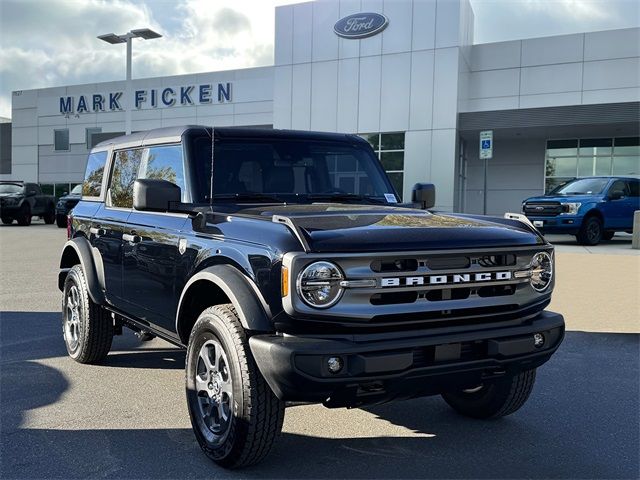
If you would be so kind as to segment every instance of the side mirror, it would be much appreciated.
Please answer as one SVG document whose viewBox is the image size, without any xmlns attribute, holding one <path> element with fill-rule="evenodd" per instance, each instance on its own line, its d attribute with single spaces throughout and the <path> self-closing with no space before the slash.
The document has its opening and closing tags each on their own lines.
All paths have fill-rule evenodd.
<svg viewBox="0 0 640 480">
<path fill-rule="evenodd" d="M 34 190 L 30 190 L 27 192 L 27 196 L 34 196 L 38 193 Z"/>
<path fill-rule="evenodd" d="M 620 199 L 624 197 L 624 192 L 620 190 L 613 190 L 615 191 L 611 191 L 608 196 L 609 200 L 616 200 Z"/>
<path fill-rule="evenodd" d="M 134 209 L 144 211 L 157 211 L 166 212 L 169 208 L 170 202 L 181 202 L 181 189 L 176 185 L 163 179 L 138 179 L 134 181 L 133 196 L 133 203 Z"/>
<path fill-rule="evenodd" d="M 435 204 L 435 188 L 434 184 L 428 183 L 418 183 L 413 186 L 412 192 L 412 202 L 420 204 L 422 209 L 428 209 L 432 208 Z"/>
</svg>

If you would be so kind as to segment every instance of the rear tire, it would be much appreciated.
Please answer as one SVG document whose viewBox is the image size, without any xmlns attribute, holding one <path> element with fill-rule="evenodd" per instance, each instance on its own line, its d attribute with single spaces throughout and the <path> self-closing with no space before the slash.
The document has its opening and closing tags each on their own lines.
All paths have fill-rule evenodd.
<svg viewBox="0 0 640 480">
<path fill-rule="evenodd" d="M 589 246 L 597 245 L 602 240 L 603 234 L 603 227 L 602 222 L 597 216 L 589 216 L 583 220 L 582 224 L 578 233 L 576 236 L 578 243 L 582 245 L 591 245 Z"/>
<path fill-rule="evenodd" d="M 52 224 L 56 221 L 56 217 L 55 208 L 52 206 L 50 206 L 50 209 L 43 215 L 43 219 L 46 225 L 47 224 Z"/>
<path fill-rule="evenodd" d="M 270 451 L 281 430 L 284 418 L 284 403 L 276 397 L 257 368 L 248 344 L 248 336 L 241 324 L 233 306 L 229 304 L 211 307 L 203 311 L 192 329 L 188 344 L 186 366 L 186 397 L 191 421 L 195 436 L 205 454 L 216 463 L 225 468 L 236 468 L 255 464 L 264 458 Z"/>
<path fill-rule="evenodd" d="M 1 220 L 3 224 L 8 225 L 12 224 L 13 220 L 13 218 L 9 217 L 2 217 Z"/>
<path fill-rule="evenodd" d="M 87 364 L 98 363 L 105 359 L 111 347 L 114 331 L 113 322 L 107 311 L 90 299 L 84 272 L 80 265 L 75 265 L 69 272 L 65 280 L 63 293 L 62 310 L 62 317 L 63 335 L 69 356 L 79 363 Z"/>
<path fill-rule="evenodd" d="M 63 215 L 57 215 L 56 218 L 56 223 L 59 228 L 66 228 L 67 226 L 67 217 Z"/>
<path fill-rule="evenodd" d="M 532 369 L 513 376 L 508 376 L 493 380 L 483 385 L 479 390 L 444 393 L 443 398 L 455 411 L 462 415 L 478 419 L 499 418 L 513 413 L 522 407 L 529 397 L 535 382 L 536 370 Z"/>
<path fill-rule="evenodd" d="M 17 218 L 18 225 L 23 226 L 29 226 L 31 223 L 31 218 L 32 218 L 30 206 L 26 203 L 24 204 L 23 204 L 20 210 L 19 214 Z"/>
</svg>

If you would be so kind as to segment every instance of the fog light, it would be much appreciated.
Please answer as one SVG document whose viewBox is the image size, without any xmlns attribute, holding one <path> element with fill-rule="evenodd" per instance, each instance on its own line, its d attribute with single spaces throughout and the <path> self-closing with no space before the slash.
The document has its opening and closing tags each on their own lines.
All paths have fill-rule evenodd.
<svg viewBox="0 0 640 480">
<path fill-rule="evenodd" d="M 342 369 L 344 364 L 342 359 L 339 357 L 330 357 L 327 361 L 327 365 L 328 369 L 331 373 L 335 374 L 339 373 Z"/>
<path fill-rule="evenodd" d="M 545 336 L 541 333 L 535 333 L 533 337 L 534 341 L 534 345 L 536 348 L 540 348 L 544 345 L 545 341 Z"/>
</svg>

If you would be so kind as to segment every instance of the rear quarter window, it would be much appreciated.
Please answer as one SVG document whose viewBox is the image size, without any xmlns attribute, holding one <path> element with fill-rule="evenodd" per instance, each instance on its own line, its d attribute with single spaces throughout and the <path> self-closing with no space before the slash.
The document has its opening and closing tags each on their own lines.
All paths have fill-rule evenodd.
<svg viewBox="0 0 640 480">
<path fill-rule="evenodd" d="M 104 175 L 104 170 L 107 158 L 107 152 L 105 151 L 91 153 L 88 157 L 87 165 L 85 173 L 84 181 L 82 185 L 82 197 L 100 197 L 102 193 L 102 187 Z"/>
</svg>

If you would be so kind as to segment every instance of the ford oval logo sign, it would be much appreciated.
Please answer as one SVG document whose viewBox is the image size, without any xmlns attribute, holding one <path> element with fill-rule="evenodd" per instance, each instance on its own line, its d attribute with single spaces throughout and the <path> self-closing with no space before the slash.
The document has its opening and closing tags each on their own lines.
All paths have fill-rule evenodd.
<svg viewBox="0 0 640 480">
<path fill-rule="evenodd" d="M 341 37 L 351 39 L 358 39 L 372 36 L 384 30 L 388 24 L 388 20 L 384 15 L 376 13 L 358 13 L 350 15 L 339 20 L 334 26 L 334 32 Z"/>
</svg>

